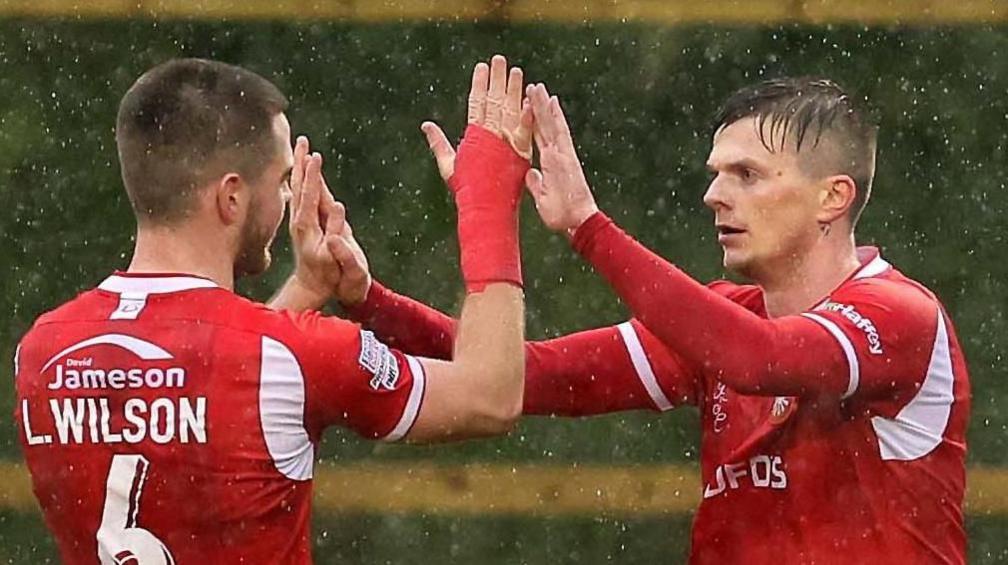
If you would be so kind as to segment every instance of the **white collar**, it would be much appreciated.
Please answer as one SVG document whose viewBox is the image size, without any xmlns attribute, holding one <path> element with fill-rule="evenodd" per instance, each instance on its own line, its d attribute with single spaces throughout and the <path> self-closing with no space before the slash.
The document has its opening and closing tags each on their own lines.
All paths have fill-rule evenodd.
<svg viewBox="0 0 1008 565">
<path fill-rule="evenodd" d="M 208 279 L 193 276 L 179 275 L 126 275 L 114 274 L 105 279 L 98 287 L 98 289 L 119 294 L 134 294 L 139 295 L 171 293 L 196 289 L 213 288 L 220 288 L 216 283 Z"/>
<path fill-rule="evenodd" d="M 855 280 L 872 277 L 876 276 L 883 273 L 891 268 L 891 264 L 886 261 L 882 258 L 878 249 L 873 247 L 861 247 L 857 249 L 858 258 L 862 261 L 862 265 L 853 275 L 850 280 Z"/>
</svg>

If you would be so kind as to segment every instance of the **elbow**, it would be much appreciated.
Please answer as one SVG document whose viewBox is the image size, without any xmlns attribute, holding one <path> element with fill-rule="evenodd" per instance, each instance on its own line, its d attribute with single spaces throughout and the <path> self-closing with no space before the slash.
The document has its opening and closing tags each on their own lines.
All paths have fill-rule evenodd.
<svg viewBox="0 0 1008 565">
<path fill-rule="evenodd" d="M 495 419 L 498 434 L 503 435 L 512 432 L 517 425 L 522 413 L 523 403 L 521 394 L 518 394 L 516 399 L 506 402 L 497 412 Z"/>
<path fill-rule="evenodd" d="M 517 386 L 503 388 L 496 394 L 483 396 L 484 402 L 474 403 L 473 412 L 474 427 L 481 431 L 481 435 L 505 435 L 513 431 L 523 412 L 523 370 L 517 376 L 509 374 L 505 378 L 517 383 Z"/>
<path fill-rule="evenodd" d="M 487 406 L 478 417 L 481 423 L 480 426 L 484 430 L 487 435 L 504 435 L 508 434 L 514 430 L 522 413 L 522 400 L 520 392 L 516 398 L 499 401 Z"/>
</svg>

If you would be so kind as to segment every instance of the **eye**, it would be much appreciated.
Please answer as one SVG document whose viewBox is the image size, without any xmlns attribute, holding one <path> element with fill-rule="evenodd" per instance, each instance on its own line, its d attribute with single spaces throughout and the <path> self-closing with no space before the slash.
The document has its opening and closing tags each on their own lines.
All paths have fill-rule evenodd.
<svg viewBox="0 0 1008 565">
<path fill-rule="evenodd" d="M 754 182 L 757 178 L 757 174 L 753 169 L 746 167 L 741 170 L 741 177 L 743 181 L 749 183 Z"/>
</svg>

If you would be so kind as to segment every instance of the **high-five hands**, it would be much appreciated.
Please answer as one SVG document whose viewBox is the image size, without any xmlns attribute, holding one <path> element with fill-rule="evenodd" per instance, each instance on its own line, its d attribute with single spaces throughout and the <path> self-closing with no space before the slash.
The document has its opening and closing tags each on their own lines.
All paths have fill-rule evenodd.
<svg viewBox="0 0 1008 565">
<path fill-rule="evenodd" d="M 597 212 L 598 208 L 589 187 L 575 149 L 568 124 L 556 96 L 550 96 L 544 84 L 528 85 L 526 92 L 534 113 L 535 144 L 539 152 L 540 169 L 529 169 L 525 179 L 528 190 L 533 198 L 538 212 L 544 224 L 550 229 L 556 231 L 565 231 L 571 236 L 582 223 Z"/>
<path fill-rule="evenodd" d="M 506 58 L 495 54 L 489 66 L 481 62 L 475 66 L 467 104 L 468 126 L 456 153 L 440 128 L 432 122 L 425 122 L 421 127 L 435 156 L 440 174 L 446 181 L 454 197 L 458 214 L 458 233 L 461 256 L 461 268 L 468 292 L 481 292 L 488 284 L 500 282 L 522 286 L 518 232 L 518 208 L 532 147 L 532 111 L 528 104 L 522 104 L 523 74 L 519 68 L 508 69 Z"/>
<path fill-rule="evenodd" d="M 371 283 L 366 257 L 353 236 L 352 229 L 346 219 L 345 206 L 335 200 L 322 174 L 322 158 L 319 153 L 309 154 L 309 143 L 307 137 L 302 136 L 297 139 L 294 152 L 294 164 L 291 175 L 290 231 L 295 254 L 295 272 L 288 284 L 298 287 L 319 306 L 333 296 L 345 304 L 354 304 L 364 300 Z"/>
<path fill-rule="evenodd" d="M 467 123 L 481 126 L 490 132 L 508 141 L 515 152 L 526 160 L 532 160 L 532 108 L 523 101 L 523 70 L 515 66 L 508 70 L 506 58 L 500 55 L 494 55 L 489 66 L 483 62 L 477 63 L 473 72 L 467 107 Z M 435 122 L 425 121 L 420 125 L 435 158 L 440 175 L 447 182 L 455 172 L 456 152 L 441 128 Z"/>
<path fill-rule="evenodd" d="M 479 125 L 508 141 L 515 152 L 527 160 L 531 160 L 533 139 L 539 151 L 540 168 L 529 170 L 524 180 L 544 224 L 550 229 L 571 234 L 598 209 L 581 167 L 566 119 L 556 97 L 551 97 L 544 84 L 528 85 L 522 98 L 523 71 L 515 66 L 508 73 L 506 59 L 498 54 L 492 58 L 490 66 L 480 62 L 474 69 L 468 101 L 468 123 Z M 421 125 L 442 177 L 446 182 L 454 175 L 457 155 L 441 128 L 428 120 Z"/>
</svg>

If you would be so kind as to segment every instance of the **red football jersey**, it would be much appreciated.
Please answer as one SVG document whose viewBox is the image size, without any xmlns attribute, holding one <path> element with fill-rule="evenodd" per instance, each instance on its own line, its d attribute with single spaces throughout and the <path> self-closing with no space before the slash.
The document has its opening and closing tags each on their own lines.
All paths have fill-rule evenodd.
<svg viewBox="0 0 1008 565">
<path fill-rule="evenodd" d="M 40 317 L 21 342 L 15 361 L 17 401 L 15 414 L 35 492 L 65 563 L 309 563 L 311 486 L 316 446 L 326 426 L 344 425 L 369 438 L 395 440 L 404 436 L 416 418 L 424 392 L 424 374 L 418 360 L 391 350 L 354 323 L 309 313 L 276 312 L 240 297 L 206 279 L 182 275 L 134 275 L 119 273 L 58 309 Z"/>
<path fill-rule="evenodd" d="M 873 250 L 861 249 L 863 267 L 803 317 L 813 322 L 807 331 L 829 331 L 848 361 L 849 380 L 842 399 L 779 397 L 740 394 L 716 380 L 702 378 L 636 320 L 618 327 L 640 384 L 626 394 L 634 394 L 642 386 L 657 409 L 666 410 L 680 404 L 697 404 L 702 416 L 701 466 L 704 497 L 693 522 L 691 564 L 966 563 L 966 544 L 961 507 L 964 495 L 966 439 L 970 392 L 966 364 L 948 316 L 933 293 L 896 271 Z M 710 288 L 766 318 L 762 290 L 719 281 Z"/>
<path fill-rule="evenodd" d="M 639 320 L 526 344 L 525 413 L 580 416 L 636 409 L 668 410 L 680 405 L 697 405 L 701 411 L 703 500 L 693 522 L 692 564 L 965 563 L 965 539 L 962 510 L 965 476 L 965 434 L 969 412 L 969 382 L 963 355 L 946 312 L 932 292 L 897 272 L 872 247 L 857 250 L 862 266 L 817 305 L 801 315 L 768 319 L 761 289 L 718 281 L 704 288 L 598 215 L 592 227 L 579 229 L 574 246 L 605 276 L 635 313 L 649 315 L 651 331 Z M 411 353 L 447 359 L 456 325 L 447 315 L 374 284 L 365 302 L 350 313 Z M 664 343 L 655 333 L 660 329 L 667 337 Z"/>
</svg>

